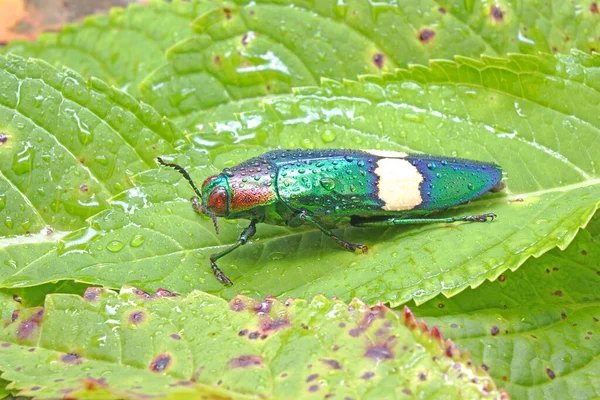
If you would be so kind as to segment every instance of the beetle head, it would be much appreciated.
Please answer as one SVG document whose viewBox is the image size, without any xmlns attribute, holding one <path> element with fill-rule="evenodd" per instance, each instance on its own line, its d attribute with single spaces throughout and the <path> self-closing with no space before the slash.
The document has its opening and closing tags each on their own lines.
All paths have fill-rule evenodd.
<svg viewBox="0 0 600 400">
<path fill-rule="evenodd" d="M 191 198 L 193 209 L 198 213 L 208 215 L 211 219 L 217 233 L 219 232 L 216 214 L 221 215 L 225 215 L 228 205 L 228 201 L 227 188 L 220 186 L 216 186 L 210 183 L 217 180 L 220 176 L 214 176 L 207 179 L 202 186 L 203 193 L 200 192 L 186 170 L 177 164 L 164 162 L 160 157 L 157 157 L 157 161 L 162 165 L 173 168 L 182 174 L 197 195 Z M 222 210 L 222 204 L 225 200 L 225 213 L 216 213 L 213 209 L 217 210 Z M 224 198 L 220 189 L 225 189 L 225 194 Z M 225 179 L 225 185 L 227 182 L 225 177 L 222 178 Z"/>
<path fill-rule="evenodd" d="M 227 216 L 229 207 L 229 186 L 227 177 L 223 175 L 219 175 L 215 176 L 211 176 L 204 181 L 202 188 L 203 207 L 209 212 L 222 217 Z"/>
</svg>

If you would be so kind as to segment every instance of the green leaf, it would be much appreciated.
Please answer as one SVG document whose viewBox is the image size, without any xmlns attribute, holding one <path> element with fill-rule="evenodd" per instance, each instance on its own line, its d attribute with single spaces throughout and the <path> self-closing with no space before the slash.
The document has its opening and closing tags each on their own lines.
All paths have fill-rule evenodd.
<svg viewBox="0 0 600 400">
<path fill-rule="evenodd" d="M 0 325 L 0 367 L 3 379 L 11 381 L 9 388 L 19 390 L 19 394 L 39 398 L 55 398 L 65 394 L 89 397 L 99 388 L 104 395 L 136 397 L 176 394 L 184 396 L 208 389 L 239 395 L 282 398 L 321 398 L 329 393 L 340 399 L 350 396 L 364 399 L 406 395 L 421 397 L 499 397 L 499 392 L 482 368 L 474 368 L 467 355 L 460 355 L 452 342 L 443 340 L 437 328 L 429 329 L 406 308 L 400 316 L 381 304 L 370 308 L 357 299 L 349 304 L 319 296 L 310 301 L 289 299 L 283 303 L 270 296 L 261 302 L 240 295 L 230 302 L 196 291 L 186 297 L 176 297 L 163 290 L 152 296 L 137 289 L 124 289 L 120 295 L 94 288 L 81 297 L 72 295 L 49 295 L 45 308 L 22 309 L 17 320 Z"/>
<path fill-rule="evenodd" d="M 539 256 L 554 247 L 565 248 L 598 208 L 600 186 L 594 154 L 600 154 L 597 113 L 600 57 L 576 54 L 569 56 L 514 56 L 508 59 L 458 60 L 433 63 L 431 69 L 417 67 L 383 79 L 367 78 L 360 82 L 326 82 L 324 88 L 299 89 L 294 96 L 283 96 L 265 103 L 265 111 L 245 114 L 227 124 L 215 127 L 216 135 L 191 138 L 201 143 L 212 141 L 242 143 L 214 147 L 210 152 L 187 149 L 176 161 L 192 170 L 192 176 L 199 184 L 203 178 L 273 147 L 350 147 L 416 151 L 494 161 L 501 165 L 506 173 L 507 193 L 485 196 L 442 215 L 460 215 L 493 212 L 499 216 L 493 223 L 413 226 L 384 229 L 349 229 L 338 232 L 344 239 L 368 245 L 371 251 L 364 256 L 346 252 L 319 232 L 260 225 L 254 241 L 220 260 L 220 266 L 236 284 L 226 289 L 212 276 L 207 257 L 236 241 L 245 221 L 222 223 L 222 233 L 217 237 L 210 221 L 195 215 L 187 199 L 193 192 L 175 171 L 167 170 L 138 175 L 135 188 L 112 198 L 112 209 L 93 218 L 89 227 L 63 239 L 59 248 L 38 257 L 15 251 L 17 271 L 2 267 L 3 286 L 26 286 L 67 279 L 114 287 L 127 283 L 151 290 L 163 287 L 185 294 L 197 287 L 230 299 L 239 292 L 258 297 L 269 295 L 309 298 L 319 293 L 347 300 L 358 296 L 373 305 L 378 299 L 396 305 L 415 299 L 419 304 L 441 293 L 449 296 L 497 277 L 508 269 L 517 269 L 528 257 Z"/>
<path fill-rule="evenodd" d="M 514 273 L 503 274 L 496 282 L 484 284 L 475 290 L 468 290 L 450 299 L 440 296 L 418 308 L 419 315 L 426 315 L 426 321 L 440 326 L 461 348 L 470 350 L 477 364 L 483 364 L 498 385 L 504 386 L 513 398 L 593 398 L 600 396 L 600 381 L 598 374 L 600 367 L 600 214 L 596 214 L 586 230 L 582 231 L 565 251 L 554 250 L 538 259 L 532 259 Z"/>
<path fill-rule="evenodd" d="M 99 15 L 86 18 L 83 23 L 68 25 L 59 33 L 47 33 L 40 36 L 35 42 L 23 41 L 12 41 L 3 49 L 3 53 L 11 53 L 26 57 L 41 58 L 58 67 L 66 66 L 85 76 L 94 76 L 112 85 L 116 85 L 133 94 L 137 92 L 137 84 L 148 73 L 165 62 L 165 50 L 177 42 L 191 35 L 190 23 L 209 4 L 197 1 L 189 2 L 177 0 L 169 3 L 162 1 L 152 1 L 147 5 L 132 4 L 127 9 L 113 8 L 109 15 Z"/>
<path fill-rule="evenodd" d="M 180 136 L 178 131 L 149 107 L 93 78 L 85 81 L 70 70 L 58 71 L 41 61 L 26 61 L 18 57 L 0 57 L 0 130 L 2 140 L 0 146 L 0 236 L 15 236 L 3 246 L 3 253 L 10 252 L 17 247 L 30 249 L 34 255 L 45 251 L 67 231 L 82 227 L 86 219 L 107 207 L 106 201 L 111 196 L 131 186 L 132 175 L 156 166 L 153 157 L 173 151 L 172 143 Z M 9 269 L 20 268 L 15 263 L 4 265 Z"/>
<path fill-rule="evenodd" d="M 343 2 L 328 0 L 316 2 L 281 0 L 234 1 L 213 4 L 212 9 L 207 8 L 194 22 L 195 35 L 171 47 L 167 54 L 168 62 L 144 80 L 139 87 L 145 100 L 163 114 L 177 119 L 182 126 L 194 131 L 210 120 L 204 116 L 204 110 L 245 99 L 290 92 L 292 88 L 318 84 L 321 78 L 354 79 L 361 74 L 392 72 L 397 67 L 405 67 L 410 64 L 425 64 L 432 59 L 448 59 L 457 55 L 476 57 L 482 54 L 499 56 L 514 52 L 526 53 L 567 51 L 572 48 L 588 51 L 598 48 L 599 24 L 587 1 L 568 2 L 557 0 L 547 2 L 527 1 L 514 5 L 504 2 L 470 1 L 461 2 L 418 0 L 396 2 L 359 0 Z"/>
</svg>

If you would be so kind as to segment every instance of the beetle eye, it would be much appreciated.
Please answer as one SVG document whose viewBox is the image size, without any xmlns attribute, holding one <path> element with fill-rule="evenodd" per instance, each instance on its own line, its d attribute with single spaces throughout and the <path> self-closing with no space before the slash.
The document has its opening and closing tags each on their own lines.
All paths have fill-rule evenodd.
<svg viewBox="0 0 600 400">
<path fill-rule="evenodd" d="M 228 203 L 228 195 L 227 191 L 224 187 L 220 186 L 215 188 L 211 194 L 208 200 L 208 205 L 211 211 L 217 214 L 224 215 L 227 213 Z"/>
</svg>

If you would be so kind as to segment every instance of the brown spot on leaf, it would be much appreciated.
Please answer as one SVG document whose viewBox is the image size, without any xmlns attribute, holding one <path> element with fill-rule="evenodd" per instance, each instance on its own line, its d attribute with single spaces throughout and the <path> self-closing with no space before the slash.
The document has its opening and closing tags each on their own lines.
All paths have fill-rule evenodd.
<svg viewBox="0 0 600 400">
<path fill-rule="evenodd" d="M 552 379 L 552 380 L 556 378 L 556 376 L 552 369 L 548 368 L 546 368 L 546 372 L 550 379 Z"/>
<path fill-rule="evenodd" d="M 99 389 L 106 389 L 109 387 L 106 383 L 106 379 L 104 378 L 95 379 L 95 378 L 88 377 L 88 378 L 79 379 L 79 380 L 85 389 L 85 390 L 90 391 L 96 391 Z"/>
<path fill-rule="evenodd" d="M 306 378 L 306 382 L 310 382 L 318 378 L 319 376 L 319 374 L 312 374 L 310 375 Z"/>
<path fill-rule="evenodd" d="M 38 312 L 22 322 L 21 323 L 17 331 L 17 339 L 22 340 L 29 338 L 35 329 L 39 328 L 39 325 L 43 317 L 44 313 L 44 309 L 42 307 Z"/>
<path fill-rule="evenodd" d="M 11 316 L 11 322 L 12 322 L 16 321 L 19 317 L 20 311 L 19 309 L 14 309 Z"/>
<path fill-rule="evenodd" d="M 320 359 L 320 361 L 334 369 L 342 369 L 342 366 L 340 362 L 336 360 L 332 359 Z"/>
<path fill-rule="evenodd" d="M 385 58 L 385 56 L 381 53 L 376 53 L 373 57 L 373 62 L 377 68 L 381 70 L 382 69 Z"/>
<path fill-rule="evenodd" d="M 8 136 L 6 134 L 2 133 L 0 133 L 0 145 L 6 144 L 8 140 Z"/>
<path fill-rule="evenodd" d="M 500 331 L 498 327 L 494 325 L 491 329 L 490 332 L 492 336 L 496 336 Z"/>
<path fill-rule="evenodd" d="M 560 290 L 557 290 L 551 294 L 555 296 L 561 297 L 563 296 L 563 292 Z"/>
<path fill-rule="evenodd" d="M 82 359 L 80 355 L 76 353 L 69 353 L 67 354 L 66 354 L 61 357 L 61 361 L 65 363 L 76 364 L 81 364 L 83 360 Z"/>
<path fill-rule="evenodd" d="M 151 299 L 152 297 L 151 293 L 150 295 L 149 293 L 137 288 L 132 288 L 132 292 L 139 297 L 140 297 L 144 299 Z"/>
<path fill-rule="evenodd" d="M 459 326 L 455 323 L 453 323 L 449 326 L 452 328 L 456 328 Z"/>
<path fill-rule="evenodd" d="M 309 391 L 311 392 L 315 392 L 318 391 L 319 387 L 319 386 L 315 384 L 316 385 L 312 385 L 309 387 Z"/>
<path fill-rule="evenodd" d="M 104 289 L 99 287 L 88 287 L 85 292 L 83 296 L 84 299 L 91 302 L 95 301 L 98 299 L 100 293 L 104 291 Z"/>
<path fill-rule="evenodd" d="M 435 31 L 430 29 L 425 28 L 420 31 L 418 36 L 420 41 L 424 43 L 428 43 L 432 41 L 435 36 Z"/>
<path fill-rule="evenodd" d="M 167 369 L 171 362 L 171 357 L 168 353 L 164 353 L 159 355 L 151 362 L 150 366 L 150 370 L 154 371 L 155 372 L 162 372 L 166 369 Z"/>
<path fill-rule="evenodd" d="M 596 2 L 592 2 L 590 5 L 590 12 L 594 14 L 598 14 L 599 11 L 598 6 Z"/>
<path fill-rule="evenodd" d="M 483 370 L 488 371 L 489 369 L 489 368 L 486 364 L 482 364 L 481 366 Z"/>
<path fill-rule="evenodd" d="M 180 340 L 181 338 L 181 336 L 177 334 L 171 334 L 170 337 L 175 340 Z"/>
<path fill-rule="evenodd" d="M 141 323 L 145 320 L 146 316 L 146 314 L 142 311 L 135 311 L 129 314 L 129 321 L 134 324 L 136 324 L 136 325 Z"/>
<path fill-rule="evenodd" d="M 506 276 L 505 275 L 501 275 L 498 277 L 498 281 L 503 282 L 506 280 Z"/>
<path fill-rule="evenodd" d="M 238 332 L 238 336 L 244 336 L 248 334 L 248 329 L 244 329 Z"/>
<path fill-rule="evenodd" d="M 352 337 L 356 337 L 365 331 L 365 328 L 353 328 L 355 329 L 350 329 L 350 332 L 348 332 Z"/>
<path fill-rule="evenodd" d="M 261 356 L 257 355 L 243 355 L 236 358 L 231 359 L 228 363 L 228 368 L 240 368 L 259 367 L 263 367 L 263 360 Z"/>
<path fill-rule="evenodd" d="M 278 320 L 266 321 L 262 327 L 262 331 L 269 332 L 288 327 L 292 326 L 291 325 L 289 321 L 281 319 L 282 320 Z"/>
<path fill-rule="evenodd" d="M 214 62 L 215 64 L 220 66 L 221 64 L 222 66 L 222 61 L 220 56 L 218 55 L 214 57 Z"/>
<path fill-rule="evenodd" d="M 228 21 L 229 20 L 232 18 L 232 13 L 231 9 L 227 8 L 225 8 L 223 9 L 225 16 L 225 17 Z"/>
<path fill-rule="evenodd" d="M 81 186 L 80 184 L 79 190 L 83 193 L 85 193 L 89 191 L 89 186 L 86 184 L 82 184 Z"/>
<path fill-rule="evenodd" d="M 254 312 L 259 315 L 263 315 L 269 313 L 272 307 L 272 302 L 277 299 L 272 296 L 267 296 L 264 300 L 263 302 L 257 302 L 254 306 Z"/>
<path fill-rule="evenodd" d="M 370 371 L 366 371 L 361 377 L 361 379 L 366 380 L 368 380 L 372 378 L 372 377 L 376 374 Z"/>
<path fill-rule="evenodd" d="M 385 345 L 375 345 L 368 347 L 366 354 L 364 355 L 368 357 L 372 358 L 378 361 L 389 359 L 393 359 L 394 356 L 391 350 Z"/>
<path fill-rule="evenodd" d="M 233 311 L 238 312 L 239 312 L 244 310 L 244 305 L 243 301 L 239 298 L 235 298 L 230 301 L 230 306 Z"/>
<path fill-rule="evenodd" d="M 425 381 L 427 379 L 427 375 L 424 373 L 419 371 L 418 376 L 421 381 Z"/>
<path fill-rule="evenodd" d="M 446 307 L 445 306 L 443 303 L 439 303 L 438 306 L 438 308 L 442 309 Z"/>
<path fill-rule="evenodd" d="M 12 345 L 9 343 L 2 343 L 0 346 L 4 348 L 10 347 Z"/>
<path fill-rule="evenodd" d="M 493 5 L 490 10 L 490 15 L 494 20 L 498 22 L 502 22 L 503 20 L 504 13 L 503 12 L 497 5 Z"/>
<path fill-rule="evenodd" d="M 438 12 L 440 12 L 442 14 L 446 14 L 447 11 L 446 10 L 444 7 L 440 7 L 438 8 Z"/>
<path fill-rule="evenodd" d="M 586 256 L 588 254 L 586 250 L 581 250 L 580 254 L 583 256 Z"/>
<path fill-rule="evenodd" d="M 261 334 L 257 331 L 250 333 L 248 336 L 249 339 L 255 339 L 259 337 L 260 335 Z"/>
<path fill-rule="evenodd" d="M 17 302 L 18 303 L 22 304 L 22 300 L 21 297 L 15 294 L 12 297 L 13 301 Z"/>
<path fill-rule="evenodd" d="M 445 352 L 447 357 L 452 358 L 456 355 L 458 355 L 458 349 L 456 345 L 452 342 L 449 342 L 446 348 L 446 350 Z"/>
<path fill-rule="evenodd" d="M 566 319 L 567 318 L 567 314 L 563 311 L 561 313 L 561 317 L 562 319 Z"/>
<path fill-rule="evenodd" d="M 180 295 L 176 293 L 163 288 L 158 288 L 155 293 L 155 296 L 153 296 L 159 298 L 168 297 L 177 297 Z"/>
</svg>

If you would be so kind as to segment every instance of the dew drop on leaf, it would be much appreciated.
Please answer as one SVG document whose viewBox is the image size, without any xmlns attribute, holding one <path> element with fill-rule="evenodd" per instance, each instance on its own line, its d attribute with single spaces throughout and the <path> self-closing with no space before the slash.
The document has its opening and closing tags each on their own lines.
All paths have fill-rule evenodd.
<svg viewBox="0 0 600 400">
<path fill-rule="evenodd" d="M 130 242 L 131 247 L 138 247 L 143 244 L 143 243 L 145 239 L 143 235 L 139 234 L 138 234 L 134 236 L 133 237 Z"/>
<path fill-rule="evenodd" d="M 331 130 L 327 130 L 321 134 L 321 140 L 322 138 L 323 142 L 328 143 L 333 142 L 336 138 L 337 136 L 335 132 Z"/>
<path fill-rule="evenodd" d="M 107 248 L 109 251 L 113 252 L 117 252 L 121 250 L 124 246 L 124 243 L 121 242 L 117 240 L 115 240 L 108 243 Z"/>
</svg>

